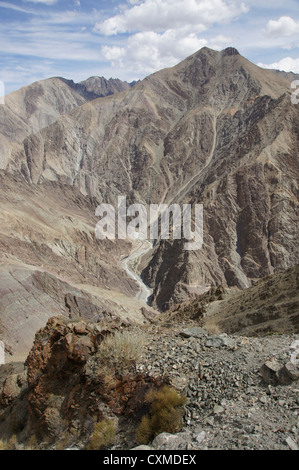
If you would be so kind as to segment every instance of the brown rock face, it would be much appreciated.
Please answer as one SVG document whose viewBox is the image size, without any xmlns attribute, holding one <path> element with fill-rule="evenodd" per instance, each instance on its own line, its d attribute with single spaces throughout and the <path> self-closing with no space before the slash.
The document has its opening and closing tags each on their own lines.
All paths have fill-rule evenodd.
<svg viewBox="0 0 299 470">
<path fill-rule="evenodd" d="M 28 382 L 28 413 L 29 432 L 43 439 L 51 437 L 56 438 L 63 433 L 70 432 L 82 437 L 90 435 L 96 422 L 104 418 L 116 418 L 122 416 L 137 418 L 144 414 L 144 397 L 150 388 L 159 388 L 165 381 L 134 373 L 127 376 L 118 376 L 109 384 L 106 379 L 107 369 L 103 373 L 97 355 L 98 346 L 106 335 L 111 334 L 118 329 L 129 326 L 119 322 L 102 325 L 94 325 L 83 322 L 68 323 L 61 318 L 51 318 L 45 327 L 37 333 L 33 347 L 26 361 Z"/>
<path fill-rule="evenodd" d="M 166 321 L 171 324 L 185 320 L 193 320 L 201 326 L 212 332 L 224 332 L 228 334 L 236 334 L 248 336 L 254 336 L 272 334 L 299 334 L 299 265 L 285 271 L 270 275 L 257 282 L 252 287 L 243 290 L 218 287 L 213 287 L 208 291 L 190 302 L 186 302 L 173 307 L 170 311 L 161 314 L 157 321 Z"/>
<path fill-rule="evenodd" d="M 31 85 L 23 88 L 12 93 L 6 97 L 6 106 L 0 106 L 1 137 L 5 138 L 10 142 L 17 142 L 21 141 L 28 135 L 38 131 L 44 127 L 56 121 L 59 116 L 66 113 L 79 106 L 98 97 L 102 97 L 128 89 L 131 85 L 120 80 L 107 80 L 103 77 L 92 77 L 78 84 L 60 77 L 55 77 L 34 83 Z M 1 160 L 1 168 L 3 168 Z"/>
</svg>

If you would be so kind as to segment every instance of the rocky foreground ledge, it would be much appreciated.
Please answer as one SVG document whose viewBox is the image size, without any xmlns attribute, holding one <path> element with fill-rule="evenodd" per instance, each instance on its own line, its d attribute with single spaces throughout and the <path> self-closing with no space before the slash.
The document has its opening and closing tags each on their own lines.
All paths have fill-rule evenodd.
<svg viewBox="0 0 299 470">
<path fill-rule="evenodd" d="M 76 322 L 57 317 L 49 320 L 46 327 L 37 333 L 33 347 L 25 363 L 13 363 L 0 366 L 0 435 L 4 443 L 18 449 L 37 448 L 44 449 L 87 448 L 96 422 L 106 418 L 114 422 L 116 433 L 109 449 L 140 449 L 136 431 L 142 417 L 146 411 L 146 394 L 151 389 L 157 390 L 167 383 L 186 396 L 182 429 L 176 433 L 162 433 L 145 447 L 149 449 L 249 449 L 271 450 L 280 449 L 299 449 L 299 373 L 296 363 L 299 335 L 271 335 L 261 338 L 221 334 L 213 335 L 191 322 L 183 324 L 167 326 L 156 324 L 134 327 L 125 323 L 91 324 L 80 321 Z M 143 343 L 143 354 L 118 369 L 111 370 L 108 363 L 104 364 L 99 352 L 104 338 L 118 331 L 128 331 L 132 337 L 141 336 Z"/>
<path fill-rule="evenodd" d="M 154 445 L 162 449 L 255 449 L 259 450 L 284 449 L 298 449 L 299 441 L 299 370 L 290 365 L 290 360 L 299 344 L 297 335 L 273 335 L 261 338 L 250 338 L 227 334 L 211 335 L 201 328 L 188 325 L 155 331 L 149 344 L 141 370 L 147 369 L 151 375 L 165 374 L 170 378 L 171 382 L 187 396 L 184 431 L 173 436 L 165 435 L 154 441 Z"/>
</svg>

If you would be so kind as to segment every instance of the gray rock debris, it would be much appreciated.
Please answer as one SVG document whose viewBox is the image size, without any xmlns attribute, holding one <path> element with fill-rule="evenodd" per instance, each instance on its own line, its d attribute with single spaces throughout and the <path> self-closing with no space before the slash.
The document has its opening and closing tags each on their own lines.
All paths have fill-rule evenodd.
<svg viewBox="0 0 299 470">
<path fill-rule="evenodd" d="M 293 450 L 299 450 L 298 446 L 297 445 L 291 437 L 288 437 L 286 440 L 286 442 L 292 451 Z"/>
<path fill-rule="evenodd" d="M 235 341 L 227 336 L 228 335 L 222 334 L 224 335 L 220 335 L 208 337 L 205 343 L 205 346 L 211 348 L 217 348 L 226 347 L 233 348 L 236 346 Z"/>
<path fill-rule="evenodd" d="M 167 449 L 266 450 L 290 450 L 290 437 L 298 446 L 299 424 L 299 392 L 298 381 L 291 379 L 297 376 L 297 366 L 289 362 L 292 352 L 291 346 L 299 335 L 273 335 L 265 337 L 242 337 L 235 335 L 210 335 L 202 329 L 193 330 L 194 324 L 185 324 L 164 328 L 152 326 L 153 330 L 148 332 L 149 339 L 141 362 L 150 375 L 164 375 L 169 377 L 171 383 L 187 397 L 184 412 L 184 430 L 175 435 L 158 436 L 151 447 Z M 190 333 L 196 333 L 199 337 L 191 336 Z"/>
</svg>

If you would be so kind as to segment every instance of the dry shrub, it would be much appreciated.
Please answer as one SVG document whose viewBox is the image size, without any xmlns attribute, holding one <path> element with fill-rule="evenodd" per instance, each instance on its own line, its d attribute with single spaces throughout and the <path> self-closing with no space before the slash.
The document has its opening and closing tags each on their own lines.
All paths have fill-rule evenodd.
<svg viewBox="0 0 299 470">
<path fill-rule="evenodd" d="M 0 441 L 0 450 L 16 450 L 18 445 L 17 437 L 14 433 L 8 441 Z"/>
<path fill-rule="evenodd" d="M 109 446 L 113 445 L 115 437 L 115 425 L 113 421 L 104 419 L 96 424 L 88 446 L 88 450 L 98 450 L 109 447 Z"/>
<path fill-rule="evenodd" d="M 38 448 L 38 444 L 37 437 L 34 435 L 32 435 L 29 439 L 27 445 L 26 450 L 37 450 Z"/>
<path fill-rule="evenodd" d="M 163 432 L 175 433 L 181 429 L 183 424 L 182 422 L 183 406 L 185 403 L 185 397 L 181 395 L 174 389 L 166 385 L 159 391 L 152 390 L 146 395 L 146 400 L 151 403 L 151 406 L 149 414 L 143 417 L 137 431 L 137 439 L 140 444 L 147 444 L 153 440 L 157 435 Z"/>
<path fill-rule="evenodd" d="M 221 334 L 222 332 L 219 325 L 217 324 L 217 320 L 212 317 L 211 318 L 207 318 L 207 319 L 204 325 L 204 328 L 209 334 L 214 335 Z"/>
<path fill-rule="evenodd" d="M 105 368 L 112 367 L 116 373 L 121 373 L 133 367 L 140 358 L 142 354 L 145 340 L 143 333 L 129 330 L 125 330 L 121 331 L 117 331 L 114 335 L 107 336 L 102 342 L 99 347 L 99 357 Z"/>
<path fill-rule="evenodd" d="M 102 363 L 100 367 L 99 374 L 101 381 L 102 385 L 106 388 L 112 388 L 116 385 L 117 381 L 114 368 L 109 364 L 106 364 Z"/>
</svg>

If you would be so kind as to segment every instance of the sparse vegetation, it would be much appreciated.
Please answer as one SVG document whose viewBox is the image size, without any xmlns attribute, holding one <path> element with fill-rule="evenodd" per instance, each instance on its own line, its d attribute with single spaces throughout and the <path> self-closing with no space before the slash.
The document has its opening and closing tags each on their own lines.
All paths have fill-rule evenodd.
<svg viewBox="0 0 299 470">
<path fill-rule="evenodd" d="M 14 433 L 8 441 L 5 441 L 1 440 L 0 443 L 0 450 L 16 450 L 17 448 L 17 437 Z"/>
<path fill-rule="evenodd" d="M 122 331 L 118 331 L 113 335 L 111 335 L 104 339 L 99 348 L 99 356 L 103 364 L 107 367 L 111 366 L 116 372 L 121 374 L 134 366 L 137 360 L 139 360 L 142 354 L 145 340 L 145 337 L 143 333 L 139 331 L 124 330 Z"/>
<path fill-rule="evenodd" d="M 175 389 L 165 385 L 160 391 L 155 391 L 151 390 L 146 396 L 146 400 L 151 403 L 151 408 L 149 414 L 143 417 L 137 431 L 137 439 L 140 444 L 147 444 L 153 440 L 157 435 L 163 432 L 176 433 L 182 428 L 182 418 L 183 406 L 185 402 L 185 397 L 179 394 Z"/>
<path fill-rule="evenodd" d="M 25 450 L 23 451 L 37 450 L 38 448 L 37 440 L 35 436 L 32 436 L 27 443 L 27 445 L 21 444 L 18 443 L 18 440 L 16 435 L 14 433 L 8 441 L 6 440 L 7 441 L 0 440 L 0 451 L 3 450 Z"/>
<path fill-rule="evenodd" d="M 74 440 L 74 435 L 68 432 L 66 432 L 59 440 L 59 441 L 56 445 L 56 450 L 63 450 L 70 446 Z"/>
<path fill-rule="evenodd" d="M 38 447 L 38 443 L 37 439 L 35 435 L 32 435 L 29 440 L 28 443 L 27 451 L 28 450 L 36 450 Z"/>
<path fill-rule="evenodd" d="M 109 447 L 113 444 L 115 437 L 115 425 L 113 421 L 104 419 L 96 424 L 87 449 L 90 450 L 98 450 Z"/>
<path fill-rule="evenodd" d="M 222 333 L 222 332 L 216 320 L 212 318 L 208 318 L 205 324 L 205 330 L 211 335 L 217 335 Z"/>
</svg>

